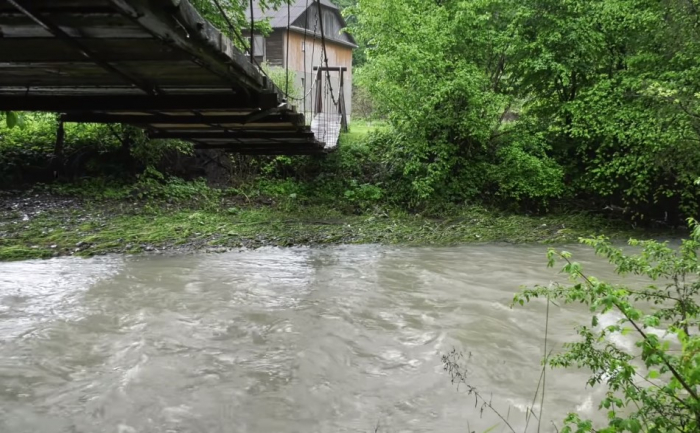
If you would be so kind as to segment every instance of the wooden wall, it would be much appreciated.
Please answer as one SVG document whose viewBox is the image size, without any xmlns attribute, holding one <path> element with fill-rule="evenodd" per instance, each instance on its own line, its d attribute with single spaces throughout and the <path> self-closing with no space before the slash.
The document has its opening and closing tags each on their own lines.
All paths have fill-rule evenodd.
<svg viewBox="0 0 700 433">
<path fill-rule="evenodd" d="M 298 30 L 289 31 L 289 42 L 287 46 L 287 29 L 275 29 L 264 41 L 265 49 L 263 58 L 260 53 L 256 52 L 256 59 L 260 62 L 267 62 L 270 66 L 285 67 L 287 56 L 287 47 L 289 47 L 289 60 L 290 70 L 294 71 L 296 76 L 295 81 L 297 87 L 301 90 L 306 82 L 306 112 L 311 111 L 311 104 L 312 96 L 309 91 L 315 79 L 313 71 L 314 66 L 324 66 L 323 52 L 320 35 L 320 28 L 315 38 L 313 34 L 313 28 L 321 22 L 317 20 L 318 10 L 315 6 L 307 10 L 308 18 L 303 14 L 295 20 L 292 27 L 303 28 L 308 19 L 309 31 L 306 36 Z M 348 34 L 342 32 L 343 24 L 334 11 L 323 6 L 323 24 L 329 66 L 338 66 L 348 68 L 344 75 L 346 108 L 349 116 L 352 111 L 352 41 Z M 331 72 L 331 82 L 337 98 L 337 92 L 340 86 L 338 72 Z M 297 101 L 293 103 L 301 110 L 305 109 L 302 102 Z M 249 32 L 243 31 L 245 38 Z"/>
<path fill-rule="evenodd" d="M 323 51 L 320 38 L 315 38 L 311 35 L 304 36 L 304 34 L 291 31 L 289 35 L 289 68 L 297 73 L 296 84 L 301 88 L 303 87 L 302 78 L 305 78 L 308 93 L 311 84 L 315 78 L 312 67 L 323 65 Z M 352 112 L 351 100 L 352 96 L 352 47 L 326 39 L 326 48 L 329 66 L 347 67 L 344 77 L 346 107 L 349 117 Z M 331 79 L 333 87 L 337 93 L 339 87 L 339 73 L 331 72 Z M 311 94 L 307 98 L 307 111 L 311 111 Z M 286 32 L 284 32 L 284 48 L 286 51 Z M 300 105 L 299 110 L 304 109 Z"/>
<path fill-rule="evenodd" d="M 266 38 L 266 60 L 269 65 L 273 66 L 284 67 L 285 53 L 285 43 L 286 39 L 285 36 L 286 30 L 280 30 L 276 30 Z"/>
</svg>

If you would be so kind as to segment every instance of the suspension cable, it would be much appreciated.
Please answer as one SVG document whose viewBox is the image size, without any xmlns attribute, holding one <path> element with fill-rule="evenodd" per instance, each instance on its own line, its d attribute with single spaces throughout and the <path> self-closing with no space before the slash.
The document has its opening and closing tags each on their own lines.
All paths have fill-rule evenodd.
<svg viewBox="0 0 700 433">
<path fill-rule="evenodd" d="M 306 3 L 304 11 L 305 18 L 304 29 L 303 50 L 304 54 L 303 65 L 304 76 L 303 81 L 303 93 L 306 94 L 306 88 L 307 84 L 306 82 L 308 77 L 307 70 L 307 64 L 306 59 L 307 51 L 306 40 L 307 42 L 308 24 L 308 4 L 309 0 L 306 0 Z M 306 102 L 306 96 L 304 96 L 303 107 L 304 105 L 304 115 L 307 109 Z M 313 57 L 312 60 L 313 63 Z"/>
<path fill-rule="evenodd" d="M 287 23 L 286 51 L 285 68 L 286 66 L 286 88 L 285 93 L 289 96 L 289 46 L 290 38 L 291 16 L 291 2 L 288 0 L 287 3 L 287 14 L 288 18 Z"/>
<path fill-rule="evenodd" d="M 306 100 L 313 90 L 313 83 L 309 92 L 306 92 L 306 76 L 308 73 L 306 62 L 306 57 L 307 49 L 306 45 L 308 34 L 308 8 L 309 0 L 306 0 L 304 35 L 304 95 L 300 98 L 292 97 L 289 93 L 289 34 L 291 26 L 291 21 L 290 0 L 287 0 L 288 10 L 286 72 L 287 82 L 285 88 L 285 96 L 287 100 L 303 101 L 305 113 L 306 111 Z M 315 19 L 313 32 L 314 40 L 311 56 L 311 62 L 313 63 L 315 55 L 315 42 L 318 28 L 321 27 L 322 46 L 326 67 L 328 67 L 328 60 L 325 43 L 325 39 L 321 15 L 320 2 L 316 0 L 319 7 L 319 12 Z M 259 70 L 268 80 L 273 81 L 254 57 L 254 37 L 253 35 L 254 23 L 253 0 L 250 0 L 251 14 L 251 36 L 249 44 L 249 49 L 251 58 L 251 62 L 257 66 Z M 239 34 L 228 15 L 218 0 L 213 1 L 225 21 L 231 32 L 242 45 L 246 49 L 246 44 L 241 34 Z M 326 71 L 327 79 L 333 104 L 337 106 L 338 102 L 335 99 L 329 71 Z"/>
<path fill-rule="evenodd" d="M 326 67 L 326 72 L 328 84 L 330 88 L 330 94 L 334 105 L 337 107 L 338 103 L 335 99 L 333 91 L 332 83 L 330 77 L 329 65 L 326 47 L 324 27 L 323 24 L 321 0 L 316 0 L 317 5 L 318 9 L 318 14 L 320 22 L 321 34 L 322 46 L 324 59 Z"/>
<path fill-rule="evenodd" d="M 250 0 L 250 19 L 251 17 L 250 26 L 250 51 L 251 61 L 255 62 L 254 49 L 254 19 L 253 0 Z"/>
<path fill-rule="evenodd" d="M 253 31 L 254 21 L 252 20 L 253 16 L 253 12 L 252 8 L 253 0 L 250 1 L 251 7 L 251 39 L 249 42 L 249 50 L 252 63 L 257 66 L 260 73 L 267 78 L 271 82 L 275 83 L 270 76 L 265 71 L 260 63 L 258 63 L 254 56 L 254 51 L 253 44 L 254 46 Z M 246 43 L 243 38 L 242 35 L 237 32 L 235 27 L 218 0 L 212 0 L 217 7 L 220 13 L 226 22 L 229 29 L 236 37 L 244 49 L 247 48 Z M 297 100 L 301 98 L 294 98 L 289 95 L 288 86 L 284 94 L 286 99 Z"/>
<path fill-rule="evenodd" d="M 314 21 L 313 38 L 313 42 L 311 54 L 312 72 L 313 70 L 313 64 L 315 60 L 316 35 L 316 31 L 318 27 L 318 16 L 317 14 Z M 316 83 L 316 81 L 313 72 L 312 73 L 312 79 L 311 92 L 313 92 L 314 87 Z M 315 104 L 312 104 L 312 113 L 314 113 L 315 109 Z"/>
<path fill-rule="evenodd" d="M 225 11 L 218 0 L 213 0 L 220 13 L 226 22 L 228 26 L 230 31 L 235 35 L 238 41 L 242 44 L 242 48 L 247 48 L 247 44 L 244 40 L 242 36 L 237 30 L 233 24 Z"/>
</svg>

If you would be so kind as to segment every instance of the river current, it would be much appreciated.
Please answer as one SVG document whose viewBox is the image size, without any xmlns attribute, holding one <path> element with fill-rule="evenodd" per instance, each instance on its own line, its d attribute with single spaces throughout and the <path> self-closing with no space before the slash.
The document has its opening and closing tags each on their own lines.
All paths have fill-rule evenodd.
<svg viewBox="0 0 700 433">
<path fill-rule="evenodd" d="M 178 256 L 107 257 L 0 263 L 0 433 L 290 432 L 481 432 L 497 424 L 495 432 L 508 431 L 488 409 L 482 412 L 464 386 L 457 389 L 444 371 L 440 356 L 454 349 L 463 352 L 470 382 L 521 432 L 540 377 L 545 327 L 545 305 L 542 301 L 511 309 L 513 295 L 521 285 L 545 284 L 562 277 L 546 267 L 545 246 L 479 245 L 448 248 L 417 248 L 364 246 L 276 249 Z M 597 419 L 596 404 L 604 390 L 586 387 L 587 372 L 575 370 L 548 370 L 541 431 L 553 431 L 569 411 Z M 558 350 L 563 342 L 575 338 L 574 326 L 591 322 L 586 309 L 550 307 L 548 347 Z M 569 247 L 590 273 L 603 278 L 615 278 L 610 266 L 582 246 Z M 611 323 L 618 318 L 611 315 L 602 320 Z M 535 431 L 536 420 L 531 420 L 529 431 Z M 632 341 L 616 341 L 626 348 Z"/>
</svg>

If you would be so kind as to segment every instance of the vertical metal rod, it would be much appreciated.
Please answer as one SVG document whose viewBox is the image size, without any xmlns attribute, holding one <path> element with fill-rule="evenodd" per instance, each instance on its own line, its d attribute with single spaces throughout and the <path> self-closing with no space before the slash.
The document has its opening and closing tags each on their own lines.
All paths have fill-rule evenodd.
<svg viewBox="0 0 700 433">
<path fill-rule="evenodd" d="M 291 17 L 291 8 L 290 4 L 291 0 L 287 0 L 287 9 L 288 21 L 287 26 L 286 49 L 286 57 L 285 61 L 286 71 L 286 88 L 285 93 L 288 99 L 289 97 L 289 41 L 290 37 Z"/>
<path fill-rule="evenodd" d="M 321 113 L 323 108 L 322 99 L 322 72 L 320 68 L 319 68 L 317 73 L 316 82 L 317 86 L 316 91 L 316 114 Z"/>
<path fill-rule="evenodd" d="M 348 127 L 347 112 L 345 96 L 344 81 L 344 72 L 342 68 L 340 68 L 340 91 L 338 108 L 341 115 L 341 128 L 343 132 L 348 132 Z"/>
<path fill-rule="evenodd" d="M 305 13 L 304 11 L 305 19 L 304 29 L 303 50 L 304 73 L 303 78 L 303 105 L 304 113 L 306 116 L 307 108 L 307 81 L 308 77 L 307 70 L 307 54 L 308 50 L 306 45 L 309 20 L 308 18 L 309 8 L 308 4 L 309 0 L 306 0 Z M 313 64 L 313 56 L 311 61 Z"/>
<path fill-rule="evenodd" d="M 57 178 L 59 173 L 59 168 L 63 161 L 64 148 L 65 138 L 65 133 L 64 122 L 61 114 L 57 118 L 57 123 L 56 140 L 54 149 L 53 158 L 51 165 L 53 173 L 54 178 Z"/>
<path fill-rule="evenodd" d="M 250 33 L 250 50 L 251 62 L 254 63 L 254 50 L 255 52 L 254 44 L 254 17 L 253 4 L 253 0 L 250 0 L 250 12 L 251 16 Z"/>
</svg>

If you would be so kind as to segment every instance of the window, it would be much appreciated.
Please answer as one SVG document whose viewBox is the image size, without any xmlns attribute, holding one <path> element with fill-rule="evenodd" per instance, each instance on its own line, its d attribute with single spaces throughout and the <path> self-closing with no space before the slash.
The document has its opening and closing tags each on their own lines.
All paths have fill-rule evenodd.
<svg viewBox="0 0 700 433">
<path fill-rule="evenodd" d="M 262 35 L 255 35 L 253 36 L 254 44 L 254 53 L 255 57 L 264 57 L 265 55 L 265 41 Z"/>
</svg>

